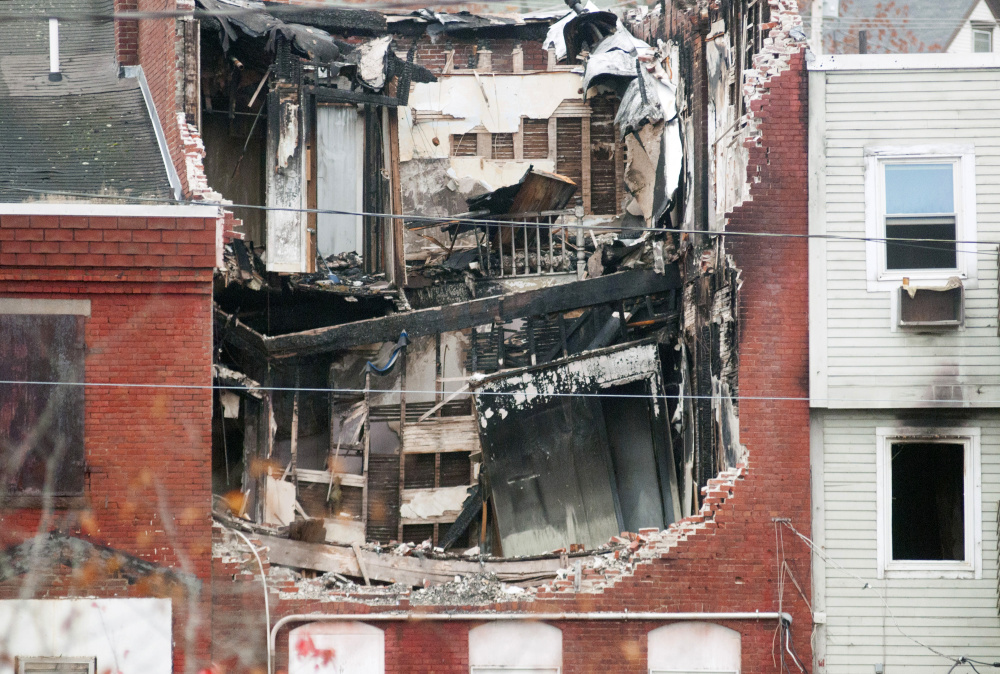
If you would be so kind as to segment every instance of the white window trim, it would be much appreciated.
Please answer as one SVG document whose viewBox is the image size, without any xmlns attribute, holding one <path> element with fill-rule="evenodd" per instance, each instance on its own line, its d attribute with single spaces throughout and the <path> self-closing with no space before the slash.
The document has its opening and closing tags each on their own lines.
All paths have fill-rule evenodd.
<svg viewBox="0 0 1000 674">
<path fill-rule="evenodd" d="M 891 160 L 940 162 L 951 161 L 955 162 L 956 240 L 973 242 L 977 237 L 975 150 L 973 145 L 926 145 L 902 147 L 896 146 L 865 147 L 865 203 L 867 288 L 869 292 L 893 291 L 899 287 L 904 277 L 917 287 L 939 286 L 952 277 L 959 276 L 967 289 L 978 288 L 978 263 L 975 246 L 957 245 L 957 269 L 887 270 L 885 256 L 884 195 L 883 164 Z"/>
<path fill-rule="evenodd" d="M 26 664 L 50 664 L 54 665 L 63 664 L 87 665 L 88 669 L 88 674 L 96 674 L 96 667 L 97 665 L 95 657 L 59 657 L 55 656 L 51 657 L 35 656 L 19 656 L 17 659 L 17 674 L 24 674 Z"/>
<path fill-rule="evenodd" d="M 982 579 L 982 526 L 980 429 L 976 427 L 952 427 L 904 428 L 880 427 L 876 430 L 877 441 L 876 456 L 877 478 L 877 578 L 959 578 Z M 965 561 L 891 561 L 891 448 L 894 441 L 964 444 L 965 479 L 964 484 Z"/>
</svg>

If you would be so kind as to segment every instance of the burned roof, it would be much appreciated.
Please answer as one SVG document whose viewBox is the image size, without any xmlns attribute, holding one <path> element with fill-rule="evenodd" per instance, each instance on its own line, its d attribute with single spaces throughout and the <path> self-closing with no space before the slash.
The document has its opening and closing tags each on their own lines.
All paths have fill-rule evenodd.
<svg viewBox="0 0 1000 674">
<path fill-rule="evenodd" d="M 60 59 L 61 81 L 49 81 L 49 28 L 47 19 L 41 18 L 15 23 L 18 38 L 0 42 L 0 133 L 5 151 L 0 154 L 0 202 L 37 201 L 45 196 L 24 190 L 67 191 L 117 196 L 125 200 L 138 197 L 170 198 L 172 194 L 170 180 L 151 117 L 138 79 L 121 77 L 115 62 L 115 39 L 112 21 L 64 21 L 60 23 Z M 9 0 L 0 5 L 0 14 L 42 14 L 46 12 L 112 14 L 114 0 Z"/>
</svg>

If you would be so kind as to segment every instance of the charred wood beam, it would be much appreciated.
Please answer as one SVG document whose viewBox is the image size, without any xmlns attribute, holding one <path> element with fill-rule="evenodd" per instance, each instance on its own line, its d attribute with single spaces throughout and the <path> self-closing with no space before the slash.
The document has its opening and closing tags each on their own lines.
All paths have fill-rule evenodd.
<svg viewBox="0 0 1000 674">
<path fill-rule="evenodd" d="M 360 104 L 369 104 L 379 106 L 397 107 L 401 104 L 398 98 L 376 94 L 372 94 L 360 91 L 354 91 L 316 86 L 306 86 L 304 91 L 315 96 L 317 102 L 342 102 Z"/>
<path fill-rule="evenodd" d="M 355 346 L 396 340 L 404 329 L 410 338 L 490 324 L 498 318 L 503 322 L 535 315 L 543 315 L 663 292 L 681 287 L 681 278 L 676 265 L 670 265 L 663 275 L 647 270 L 631 271 L 509 295 L 486 298 L 285 335 L 261 338 L 269 356 L 281 358 L 344 350 Z M 249 339 L 252 332 L 246 326 L 239 336 Z"/>
</svg>

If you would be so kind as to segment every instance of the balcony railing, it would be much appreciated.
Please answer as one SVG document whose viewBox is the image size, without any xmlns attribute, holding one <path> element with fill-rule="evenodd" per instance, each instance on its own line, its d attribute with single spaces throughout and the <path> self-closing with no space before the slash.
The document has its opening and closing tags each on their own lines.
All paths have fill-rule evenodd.
<svg viewBox="0 0 1000 674">
<path fill-rule="evenodd" d="M 584 275 L 587 253 L 585 243 L 582 213 L 574 209 L 531 213 L 488 216 L 489 223 L 477 224 L 476 240 L 478 260 L 482 271 L 487 277 L 500 278 L 576 273 L 579 279 Z"/>
</svg>

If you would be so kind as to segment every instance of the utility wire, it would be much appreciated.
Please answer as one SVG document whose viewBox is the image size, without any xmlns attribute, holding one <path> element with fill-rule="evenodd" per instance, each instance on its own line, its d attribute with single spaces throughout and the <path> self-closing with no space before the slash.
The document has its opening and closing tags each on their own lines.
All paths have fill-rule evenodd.
<svg viewBox="0 0 1000 674">
<path fill-rule="evenodd" d="M 117 382 L 71 382 L 16 380 L 0 380 L 0 385 L 65 386 L 96 388 L 151 389 L 176 390 L 214 390 L 351 394 L 355 395 L 370 394 L 422 394 L 431 395 L 444 393 L 458 397 L 516 397 L 523 398 L 528 395 L 523 391 L 451 391 L 415 389 L 384 389 L 258 386 L 178 384 L 144 384 Z M 897 400 L 881 398 L 818 398 L 787 396 L 728 396 L 730 400 L 747 401 L 884 403 L 914 405 L 923 404 L 970 402 L 951 399 L 917 399 Z M 717 400 L 723 396 L 683 394 L 618 394 L 594 392 L 567 392 L 541 391 L 533 395 L 538 398 L 577 398 L 667 400 Z M 1000 406 L 1000 400 L 987 399 L 973 401 L 983 406 Z M 488 379 L 503 378 L 511 370 L 488 375 Z"/>
<path fill-rule="evenodd" d="M 176 200 L 164 198 L 144 197 L 128 197 L 132 201 L 140 201 L 172 205 L 195 206 L 212 206 L 227 209 L 248 209 L 272 212 L 293 212 L 298 213 L 344 215 L 445 224 L 467 223 L 475 225 L 545 227 L 555 229 L 573 229 L 578 228 L 597 231 L 619 231 L 623 227 L 610 224 L 587 223 L 581 224 L 571 223 L 555 224 L 524 221 L 464 218 L 460 217 L 405 215 L 343 210 L 263 206 L 257 205 L 202 201 Z M 840 241 L 912 244 L 927 243 L 984 246 L 1000 246 L 1000 241 L 960 240 L 912 237 L 870 237 L 827 234 L 800 234 L 794 233 L 685 230 L 659 227 L 641 227 L 641 232 L 685 234 L 713 237 L 742 237 L 816 239 Z M 68 196 L 81 198 L 122 200 L 121 196 L 92 194 L 75 192 L 16 188 L 21 191 L 56 196 Z M 940 246 L 909 246 L 935 250 L 940 250 Z M 960 253 L 978 254 L 980 251 L 956 250 Z"/>
<path fill-rule="evenodd" d="M 236 7 L 214 10 L 196 8 L 192 10 L 181 9 L 171 10 L 127 10 L 112 12 L 64 11 L 35 12 L 0 12 L 0 22 L 42 20 L 53 18 L 63 21 L 122 21 L 191 18 L 237 18 L 264 15 L 278 17 L 288 14 L 294 15 L 308 12 L 334 9 L 352 11 L 396 9 L 425 9 L 429 4 L 437 7 L 464 6 L 470 4 L 467 0 L 438 0 L 429 3 L 425 0 L 376 0 L 361 7 L 348 4 L 274 5 L 263 7 Z M 504 0 L 476 0 L 475 4 L 498 5 L 511 8 L 515 4 Z M 566 6 L 566 13 L 573 11 Z M 552 6 L 547 3 L 543 10 Z"/>
</svg>

